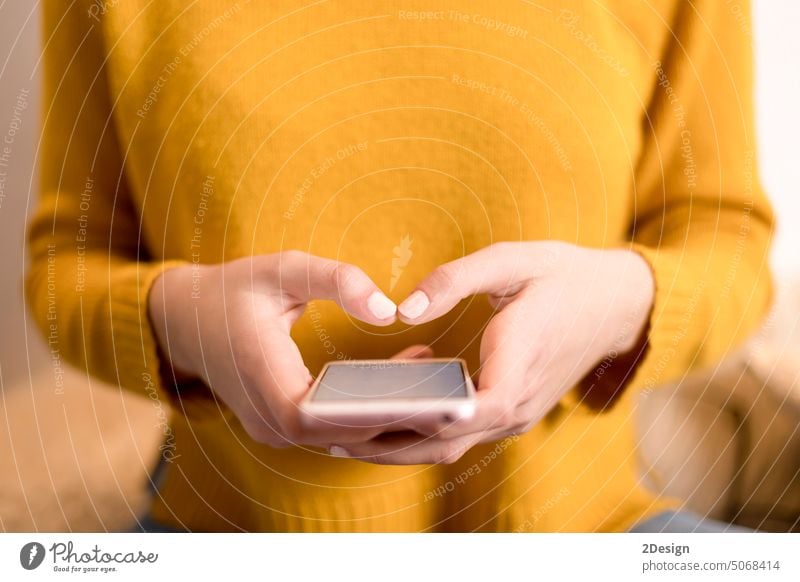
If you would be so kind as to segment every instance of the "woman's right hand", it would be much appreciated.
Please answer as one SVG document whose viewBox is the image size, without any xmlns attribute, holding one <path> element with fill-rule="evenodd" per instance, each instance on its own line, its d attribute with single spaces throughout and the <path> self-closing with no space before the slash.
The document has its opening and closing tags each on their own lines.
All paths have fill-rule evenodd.
<svg viewBox="0 0 800 582">
<path fill-rule="evenodd" d="M 168 358 L 177 377 L 202 379 L 235 414 L 248 434 L 258 442 L 274 446 L 301 444 L 327 447 L 331 443 L 364 442 L 382 432 L 374 428 L 333 428 L 329 430 L 305 430 L 300 421 L 298 404 L 311 385 L 312 378 L 289 332 L 311 299 L 331 299 L 357 319 L 378 326 L 390 325 L 396 318 L 396 307 L 359 267 L 294 251 L 286 252 L 245 258 L 217 265 L 194 265 L 166 270 L 155 282 L 149 296 L 149 312 L 162 353 Z M 416 352 L 405 357 L 424 355 Z"/>
</svg>

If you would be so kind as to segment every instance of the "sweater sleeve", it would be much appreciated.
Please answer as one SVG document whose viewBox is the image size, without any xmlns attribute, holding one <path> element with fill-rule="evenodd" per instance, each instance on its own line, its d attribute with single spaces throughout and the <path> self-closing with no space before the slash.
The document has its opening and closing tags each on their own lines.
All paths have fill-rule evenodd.
<svg viewBox="0 0 800 582">
<path fill-rule="evenodd" d="M 28 232 L 30 263 L 24 288 L 29 308 L 52 353 L 100 379 L 154 399 L 164 397 L 179 410 L 186 409 L 187 401 L 178 402 L 173 377 L 165 372 L 147 310 L 148 293 L 153 282 L 163 270 L 185 263 L 181 261 L 152 261 L 142 243 L 139 215 L 131 200 L 105 76 L 105 54 L 101 34 L 83 2 L 64 3 L 53 0 L 43 3 L 44 74 L 41 147 L 39 163 L 40 198 Z"/>
<path fill-rule="evenodd" d="M 760 186 L 757 173 L 753 121 L 753 66 L 749 25 L 720 2 L 705 0 L 679 3 L 663 54 L 652 59 L 653 93 L 642 122 L 643 148 L 635 173 L 631 247 L 649 263 L 655 280 L 655 298 L 646 333 L 635 351 L 613 361 L 603 378 L 589 377 L 589 400 L 607 405 L 623 388 L 646 391 L 679 378 L 692 368 L 716 362 L 734 348 L 756 327 L 770 303 L 772 288 L 768 265 L 768 253 L 773 224 L 772 210 Z"/>
</svg>

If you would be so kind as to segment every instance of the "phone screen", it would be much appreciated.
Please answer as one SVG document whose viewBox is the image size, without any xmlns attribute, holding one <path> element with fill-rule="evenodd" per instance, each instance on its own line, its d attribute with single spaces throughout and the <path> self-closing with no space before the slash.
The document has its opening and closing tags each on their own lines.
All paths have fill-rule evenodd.
<svg viewBox="0 0 800 582">
<path fill-rule="evenodd" d="M 381 361 L 379 362 L 356 362 L 331 365 L 327 367 L 312 398 L 317 401 L 384 399 L 434 398 L 465 398 L 468 394 L 461 362 L 401 362 Z"/>
</svg>

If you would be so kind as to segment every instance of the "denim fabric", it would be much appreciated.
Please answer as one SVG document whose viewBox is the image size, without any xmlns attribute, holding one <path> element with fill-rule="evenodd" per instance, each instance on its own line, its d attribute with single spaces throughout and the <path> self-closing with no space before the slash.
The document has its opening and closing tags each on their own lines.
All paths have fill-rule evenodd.
<svg viewBox="0 0 800 582">
<path fill-rule="evenodd" d="M 628 531 L 635 533 L 745 533 L 755 531 L 740 526 L 736 526 L 728 523 L 706 518 L 688 511 L 666 511 L 639 523 Z"/>
<path fill-rule="evenodd" d="M 137 523 L 128 531 L 131 533 L 185 533 L 186 530 L 181 530 L 160 523 L 152 519 L 149 513 L 138 519 Z M 166 472 L 166 462 L 162 457 L 154 470 L 148 486 L 153 496 L 157 493 L 161 486 Z"/>
</svg>

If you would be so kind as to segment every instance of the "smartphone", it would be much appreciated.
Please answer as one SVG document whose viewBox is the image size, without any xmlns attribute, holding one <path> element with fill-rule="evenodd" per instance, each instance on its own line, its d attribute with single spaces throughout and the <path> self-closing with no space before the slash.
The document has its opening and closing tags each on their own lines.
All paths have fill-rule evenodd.
<svg viewBox="0 0 800 582">
<path fill-rule="evenodd" d="M 336 424 L 342 426 L 408 428 L 431 421 L 452 422 L 471 418 L 476 410 L 475 389 L 467 370 L 466 363 L 461 359 L 430 358 L 399 360 L 356 360 L 329 362 L 324 367 L 300 405 L 302 417 L 307 426 Z"/>
</svg>

